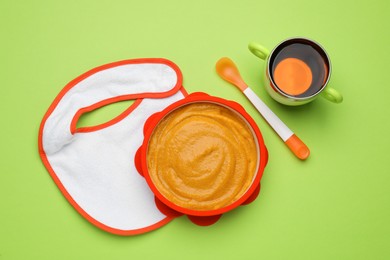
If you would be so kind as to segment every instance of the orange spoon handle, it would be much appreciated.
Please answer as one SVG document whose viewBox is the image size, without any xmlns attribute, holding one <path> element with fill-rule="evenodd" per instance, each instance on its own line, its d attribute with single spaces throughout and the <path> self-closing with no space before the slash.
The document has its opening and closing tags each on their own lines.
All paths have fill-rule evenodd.
<svg viewBox="0 0 390 260">
<path fill-rule="evenodd" d="M 285 141 L 285 143 L 289 148 L 299 159 L 303 160 L 307 159 L 310 154 L 310 151 L 308 147 L 294 134 L 289 138 L 289 139 Z"/>
</svg>

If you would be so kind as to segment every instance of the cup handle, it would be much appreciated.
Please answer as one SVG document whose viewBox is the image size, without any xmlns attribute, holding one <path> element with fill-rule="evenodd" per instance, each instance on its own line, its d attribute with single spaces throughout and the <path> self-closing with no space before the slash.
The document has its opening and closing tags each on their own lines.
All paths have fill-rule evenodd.
<svg viewBox="0 0 390 260">
<path fill-rule="evenodd" d="M 343 96 L 336 90 L 332 88 L 328 87 L 327 86 L 321 94 L 321 96 L 334 103 L 341 103 L 343 100 Z"/>
<path fill-rule="evenodd" d="M 268 56 L 270 52 L 269 51 L 269 50 L 260 44 L 254 42 L 250 42 L 248 46 L 249 50 L 255 55 L 261 59 L 265 60 Z"/>
</svg>

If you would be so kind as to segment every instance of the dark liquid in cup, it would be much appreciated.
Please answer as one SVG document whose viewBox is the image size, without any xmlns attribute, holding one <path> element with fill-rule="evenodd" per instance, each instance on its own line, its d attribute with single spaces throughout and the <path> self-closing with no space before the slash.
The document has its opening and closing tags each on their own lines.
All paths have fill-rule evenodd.
<svg viewBox="0 0 390 260">
<path fill-rule="evenodd" d="M 329 72 L 329 61 L 325 52 L 316 44 L 306 39 L 293 39 L 285 42 L 278 46 L 273 53 L 271 59 L 270 58 L 271 77 L 276 86 L 283 92 L 288 95 L 296 97 L 306 97 L 314 95 L 323 88 L 327 81 Z"/>
</svg>

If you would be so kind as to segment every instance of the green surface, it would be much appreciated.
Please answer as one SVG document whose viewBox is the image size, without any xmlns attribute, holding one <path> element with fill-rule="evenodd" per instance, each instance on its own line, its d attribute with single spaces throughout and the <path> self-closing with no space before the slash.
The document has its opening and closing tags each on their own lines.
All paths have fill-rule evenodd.
<svg viewBox="0 0 390 260">
<path fill-rule="evenodd" d="M 390 14 L 389 1 L 318 1 L 308 0 L 246 1 L 181 1 L 177 0 L 155 1 L 21 1 L 1 0 L 0 5 L 0 95 L 1 99 L 0 228 L 0 259 L 390 259 L 390 221 L 389 104 Z M 40 161 L 37 149 L 37 137 L 39 124 L 49 105 L 65 84 L 80 74 L 96 66 L 114 61 L 140 57 L 166 57 L 179 65 L 184 75 L 184 84 L 189 92 L 201 91 L 240 102 L 254 118 L 260 127 L 269 150 L 269 162 L 263 178 L 261 196 L 252 204 L 225 215 L 217 224 L 204 228 L 193 225 L 185 218 L 180 218 L 160 229 L 147 234 L 133 237 L 120 237 L 103 232 L 82 218 L 63 197 Z M 338 106 L 321 98 L 308 105 L 294 108 L 282 106 L 271 99 L 260 85 L 264 63 L 248 51 L 247 44 L 252 41 L 260 42 L 270 48 L 282 40 L 292 36 L 305 36 L 320 42 L 330 55 L 333 65 L 333 73 L 330 85 L 343 93 L 344 102 Z M 250 86 L 311 149 L 311 156 L 305 163 L 296 159 L 238 90 L 219 79 L 214 70 L 214 64 L 221 56 L 229 56 L 237 63 L 242 75 Z"/>
</svg>

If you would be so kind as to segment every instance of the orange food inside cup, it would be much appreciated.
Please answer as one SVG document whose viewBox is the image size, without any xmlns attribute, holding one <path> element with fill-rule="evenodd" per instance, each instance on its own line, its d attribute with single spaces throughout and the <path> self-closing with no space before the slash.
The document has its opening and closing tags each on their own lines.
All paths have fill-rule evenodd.
<svg viewBox="0 0 390 260">
<path fill-rule="evenodd" d="M 200 102 L 186 105 L 179 108 L 170 113 L 161 120 L 153 132 L 148 145 L 147 156 L 147 163 L 149 175 L 157 190 L 167 199 L 178 206 L 188 209 L 206 211 L 220 209 L 233 203 L 243 196 L 253 182 L 258 165 L 258 149 L 252 132 L 247 123 L 235 112 L 223 106 L 208 102 Z"/>
<path fill-rule="evenodd" d="M 276 84 L 281 90 L 287 94 L 295 96 L 303 93 L 309 89 L 313 79 L 312 72 L 310 68 L 306 63 L 299 59 L 295 58 L 287 58 L 278 63 L 274 71 L 273 77 Z"/>
</svg>

